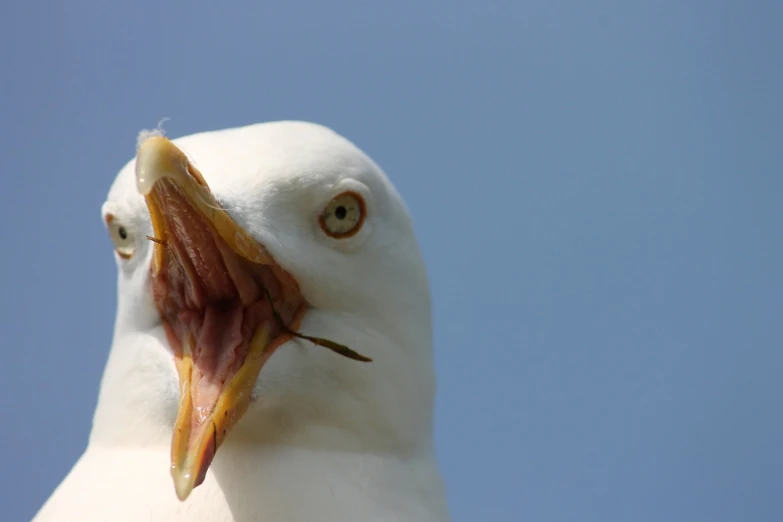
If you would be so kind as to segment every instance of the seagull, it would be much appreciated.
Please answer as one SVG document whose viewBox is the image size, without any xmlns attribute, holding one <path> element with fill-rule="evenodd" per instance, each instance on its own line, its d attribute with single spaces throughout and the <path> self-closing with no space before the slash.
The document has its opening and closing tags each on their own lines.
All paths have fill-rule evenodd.
<svg viewBox="0 0 783 522">
<path fill-rule="evenodd" d="M 347 139 L 323 125 L 284 120 L 169 139 L 159 130 L 140 135 L 136 156 L 118 174 L 102 207 L 102 218 L 112 242 L 118 273 L 115 327 L 87 448 L 35 517 L 33 521 L 243 521 L 286 522 L 406 521 L 441 522 L 449 519 L 443 483 L 433 448 L 434 377 L 430 295 L 426 271 L 408 210 L 394 186 L 374 161 Z"/>
</svg>

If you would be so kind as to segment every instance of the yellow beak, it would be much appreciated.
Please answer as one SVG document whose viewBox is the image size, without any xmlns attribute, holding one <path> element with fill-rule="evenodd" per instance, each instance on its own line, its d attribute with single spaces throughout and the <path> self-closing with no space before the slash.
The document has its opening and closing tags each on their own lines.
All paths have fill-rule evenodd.
<svg viewBox="0 0 783 522">
<path fill-rule="evenodd" d="M 171 274 L 183 261 L 183 253 L 170 246 L 184 235 L 182 225 L 173 214 L 176 205 L 189 207 L 189 226 L 196 229 L 195 235 L 209 235 L 213 245 L 219 243 L 244 260 L 257 265 L 276 265 L 265 248 L 234 222 L 219 205 L 201 174 L 172 142 L 164 137 L 155 136 L 146 140 L 138 150 L 136 168 L 137 188 L 145 197 L 151 218 L 155 244 L 151 269 L 156 305 L 163 319 L 174 355 L 179 380 L 180 398 L 171 449 L 171 472 L 178 498 L 183 501 L 204 479 L 210 463 L 231 429 L 245 412 L 250 401 L 251 393 L 262 367 L 277 347 L 291 337 L 268 320 L 259 322 L 246 342 L 246 354 L 243 361 L 238 360 L 222 378 L 206 384 L 199 368 L 197 337 L 185 330 L 176 331 L 166 319 L 177 316 L 168 297 Z M 290 317 L 290 325 L 295 327 L 304 311 L 304 305 Z M 171 195 L 175 192 L 178 199 L 174 205 Z"/>
</svg>

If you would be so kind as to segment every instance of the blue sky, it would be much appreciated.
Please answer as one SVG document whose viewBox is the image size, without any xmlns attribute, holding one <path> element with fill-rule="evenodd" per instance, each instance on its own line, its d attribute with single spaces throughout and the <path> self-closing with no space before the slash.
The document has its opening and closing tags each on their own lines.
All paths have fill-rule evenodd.
<svg viewBox="0 0 783 522">
<path fill-rule="evenodd" d="M 373 2 L 101 2 L 5 2 L 0 9 L 0 159 L 3 184 L 0 271 L 0 382 L 2 425 L 0 482 L 5 520 L 28 520 L 83 451 L 111 336 L 115 299 L 115 266 L 98 211 L 112 179 L 134 152 L 136 133 L 166 117 L 170 136 L 278 119 L 304 119 L 328 125 L 360 145 L 386 170 L 410 205 L 430 274 L 434 299 L 438 381 L 436 441 L 454 521 L 783 521 L 783 238 L 783 76 L 780 2 L 677 1 Z"/>
</svg>

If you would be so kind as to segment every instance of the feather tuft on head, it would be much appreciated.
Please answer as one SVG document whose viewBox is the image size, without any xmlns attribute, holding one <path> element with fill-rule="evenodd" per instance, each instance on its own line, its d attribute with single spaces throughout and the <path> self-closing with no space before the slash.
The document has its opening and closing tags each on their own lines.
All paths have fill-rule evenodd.
<svg viewBox="0 0 783 522">
<path fill-rule="evenodd" d="M 165 136 L 165 132 L 163 128 L 163 124 L 171 118 L 165 117 L 160 120 L 157 125 L 155 129 L 144 129 L 139 132 L 137 139 L 136 147 L 137 151 L 144 142 L 148 139 L 152 137 L 156 137 Z"/>
</svg>

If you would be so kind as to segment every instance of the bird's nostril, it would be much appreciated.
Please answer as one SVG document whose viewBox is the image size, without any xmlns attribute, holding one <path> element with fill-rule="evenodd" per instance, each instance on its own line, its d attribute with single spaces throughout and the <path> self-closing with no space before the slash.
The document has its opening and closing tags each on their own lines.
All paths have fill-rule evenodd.
<svg viewBox="0 0 783 522">
<path fill-rule="evenodd" d="M 201 173 L 193 166 L 189 162 L 187 169 L 188 172 L 191 176 L 200 186 L 205 187 L 207 186 L 205 181 Z"/>
</svg>

